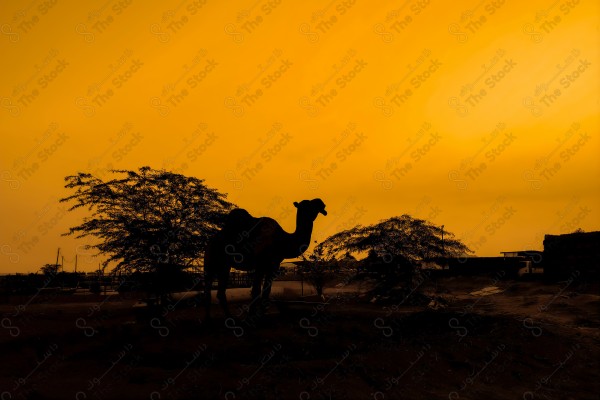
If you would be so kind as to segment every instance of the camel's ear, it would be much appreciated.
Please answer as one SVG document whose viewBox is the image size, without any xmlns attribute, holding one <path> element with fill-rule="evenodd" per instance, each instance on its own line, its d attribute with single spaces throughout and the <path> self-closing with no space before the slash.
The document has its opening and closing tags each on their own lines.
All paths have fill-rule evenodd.
<svg viewBox="0 0 600 400">
<path fill-rule="evenodd" d="M 297 208 L 299 204 L 298 202 L 294 202 L 293 205 Z"/>
</svg>

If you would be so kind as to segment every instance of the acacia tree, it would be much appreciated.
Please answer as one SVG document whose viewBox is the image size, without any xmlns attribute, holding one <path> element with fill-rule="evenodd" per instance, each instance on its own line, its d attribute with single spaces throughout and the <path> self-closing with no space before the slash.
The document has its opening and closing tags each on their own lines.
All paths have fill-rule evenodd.
<svg viewBox="0 0 600 400">
<path fill-rule="evenodd" d="M 65 235 L 75 235 L 79 238 L 93 235 L 99 240 L 98 244 L 87 246 L 98 250 L 98 254 L 108 256 L 104 264 L 117 263 L 112 272 L 158 272 L 161 280 L 161 271 L 172 269 L 176 266 L 182 269 L 194 265 L 206 246 L 208 239 L 222 224 L 226 214 L 234 205 L 226 200 L 226 195 L 204 185 L 204 180 L 142 166 L 138 171 L 120 170 L 110 171 L 118 177 L 105 181 L 88 173 L 80 173 L 65 178 L 67 189 L 75 190 L 74 194 L 59 200 L 63 202 L 74 202 L 69 211 L 86 207 L 92 213 L 91 217 L 86 217 L 81 224 L 71 228 Z"/>
<path fill-rule="evenodd" d="M 60 265 L 58 264 L 46 264 L 40 268 L 41 272 L 45 275 L 47 275 L 52 276 L 57 274 L 60 267 Z"/>
<path fill-rule="evenodd" d="M 317 245 L 313 249 L 311 252 L 306 252 L 301 255 L 303 263 L 299 265 L 299 271 L 303 277 L 309 284 L 313 286 L 319 298 L 323 296 L 323 291 L 326 285 L 335 278 L 336 274 L 339 270 L 336 259 L 324 256 L 323 248 Z"/>
<path fill-rule="evenodd" d="M 407 214 L 391 218 L 369 226 L 358 226 L 338 233 L 331 236 L 317 246 L 329 258 L 338 256 L 346 252 L 352 252 L 357 253 L 368 252 L 370 261 L 377 258 L 389 267 L 388 273 L 382 278 L 390 284 L 394 284 L 400 277 L 404 276 L 409 284 L 414 280 L 422 261 L 435 257 L 446 256 L 456 257 L 463 256 L 473 253 L 465 244 L 455 238 L 455 235 L 425 220 L 413 218 Z"/>
</svg>

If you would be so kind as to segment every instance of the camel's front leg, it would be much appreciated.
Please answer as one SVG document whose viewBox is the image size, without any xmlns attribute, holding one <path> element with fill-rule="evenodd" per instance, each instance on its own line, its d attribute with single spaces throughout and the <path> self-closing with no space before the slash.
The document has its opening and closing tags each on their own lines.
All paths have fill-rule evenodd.
<svg viewBox="0 0 600 400">
<path fill-rule="evenodd" d="M 268 273 L 265 277 L 260 299 L 257 301 L 257 305 L 260 309 L 260 313 L 263 314 L 266 312 L 270 305 L 269 300 L 270 292 L 271 294 L 272 283 L 274 279 L 274 275 Z"/>
<path fill-rule="evenodd" d="M 255 313 L 261 296 L 261 289 L 263 278 L 263 274 L 256 269 L 253 276 L 253 282 L 252 286 L 251 293 L 252 300 L 250 306 L 250 310 Z"/>
<path fill-rule="evenodd" d="M 262 292 L 262 295 L 263 303 L 268 303 L 272 287 L 272 283 L 275 277 L 275 274 L 271 273 L 270 273 L 265 276 L 264 284 Z"/>
<path fill-rule="evenodd" d="M 264 285 L 262 291 L 262 298 L 261 305 L 264 311 L 269 307 L 269 299 L 272 287 L 273 280 L 275 279 L 278 269 L 279 269 L 280 261 L 273 261 L 271 265 L 267 269 L 264 280 Z"/>
</svg>

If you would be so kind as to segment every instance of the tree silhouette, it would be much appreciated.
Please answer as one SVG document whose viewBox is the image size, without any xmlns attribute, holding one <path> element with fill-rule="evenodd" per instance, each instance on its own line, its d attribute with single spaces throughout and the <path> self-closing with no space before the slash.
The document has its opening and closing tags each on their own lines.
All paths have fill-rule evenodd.
<svg viewBox="0 0 600 400">
<path fill-rule="evenodd" d="M 392 285 L 400 280 L 404 280 L 409 286 L 419 271 L 421 262 L 427 259 L 444 256 L 457 257 L 474 253 L 468 247 L 459 240 L 455 239 L 455 235 L 425 220 L 413 218 L 407 214 L 391 218 L 369 226 L 357 226 L 333 235 L 317 245 L 318 250 L 328 258 L 335 257 L 348 252 L 359 253 L 367 252 L 369 256 L 365 259 L 372 265 L 376 262 L 385 266 L 384 270 L 381 274 L 381 279 Z"/>
<path fill-rule="evenodd" d="M 60 265 L 58 264 L 46 264 L 40 268 L 41 272 L 45 275 L 55 275 L 57 274 L 60 267 Z"/>
<path fill-rule="evenodd" d="M 168 280 L 168 271 L 190 267 L 196 263 L 204 249 L 208 240 L 221 226 L 227 213 L 234 205 L 225 200 L 226 195 L 204 185 L 203 180 L 149 167 L 142 167 L 138 171 L 120 170 L 111 171 L 117 178 L 105 181 L 88 173 L 80 173 L 65 178 L 67 189 L 74 189 L 75 193 L 59 201 L 64 202 L 75 202 L 69 211 L 84 207 L 93 212 L 91 217 L 86 217 L 81 224 L 71 228 L 65 235 L 75 235 L 79 237 L 94 236 L 100 240 L 97 244 L 88 246 L 97 249 L 99 254 L 108 256 L 103 265 L 118 262 L 112 272 L 155 272 L 159 280 Z"/>
<path fill-rule="evenodd" d="M 310 253 L 305 253 L 301 255 L 302 263 L 300 264 L 298 269 L 300 273 L 307 282 L 314 287 L 318 297 L 322 297 L 324 288 L 329 282 L 333 281 L 340 271 L 340 267 L 337 260 L 324 256 L 323 248 L 316 245 Z"/>
</svg>

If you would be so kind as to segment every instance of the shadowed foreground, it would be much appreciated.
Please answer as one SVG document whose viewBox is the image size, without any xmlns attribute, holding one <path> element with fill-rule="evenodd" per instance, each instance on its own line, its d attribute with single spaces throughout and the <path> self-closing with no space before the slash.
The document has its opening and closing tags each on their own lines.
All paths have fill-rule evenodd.
<svg viewBox="0 0 600 400">
<path fill-rule="evenodd" d="M 14 305 L 2 305 L 3 325 L 0 338 L 0 388 L 14 398 L 106 398 L 156 399 L 179 398 L 278 399 L 392 399 L 397 398 L 486 399 L 594 399 L 600 390 L 597 379 L 600 349 L 598 308 L 600 296 L 570 291 L 560 292 L 561 286 L 532 283 L 504 283 L 503 292 L 482 298 L 467 294 L 483 282 L 464 283 L 452 279 L 447 282 L 449 307 L 436 311 L 423 306 L 385 306 L 361 302 L 354 296 L 331 298 L 327 306 L 305 305 L 289 306 L 283 314 L 274 307 L 260 320 L 226 320 L 218 313 L 209 327 L 200 322 L 201 308 L 188 307 L 169 311 L 160 319 L 132 312 L 133 299 L 112 299 L 103 303 L 31 304 L 16 317 Z M 231 308 L 234 315 L 240 306 Z"/>
</svg>

